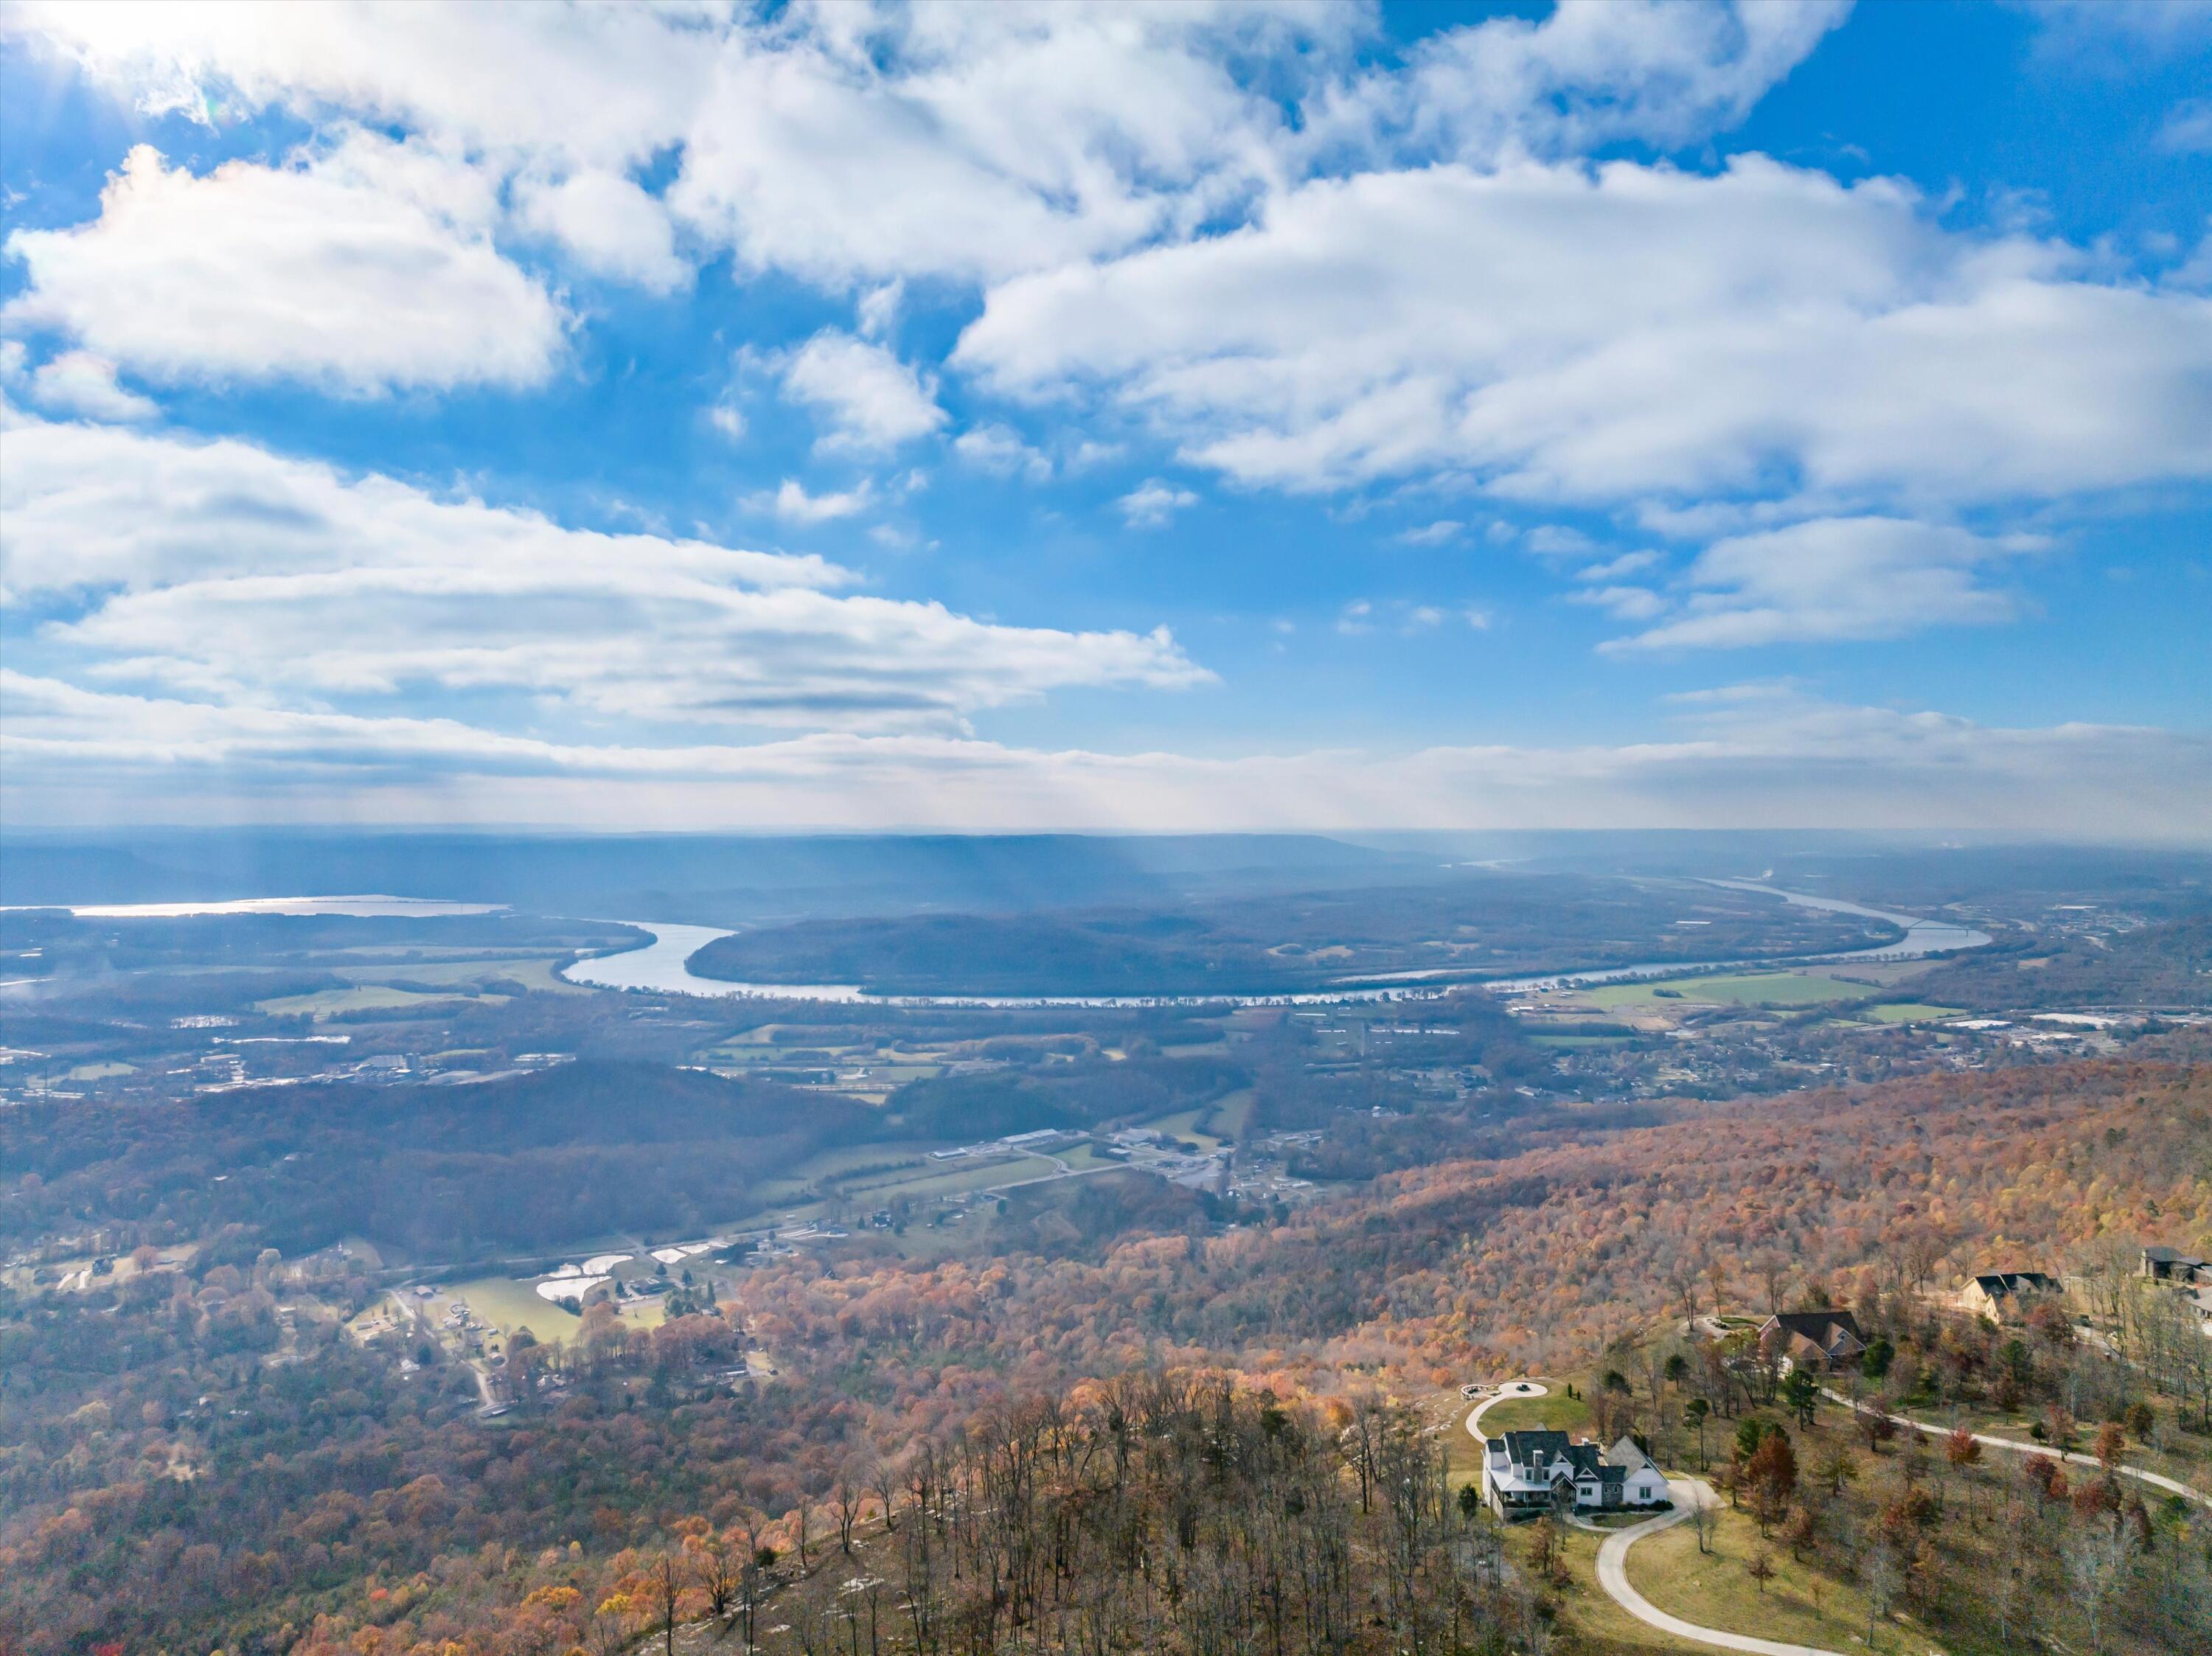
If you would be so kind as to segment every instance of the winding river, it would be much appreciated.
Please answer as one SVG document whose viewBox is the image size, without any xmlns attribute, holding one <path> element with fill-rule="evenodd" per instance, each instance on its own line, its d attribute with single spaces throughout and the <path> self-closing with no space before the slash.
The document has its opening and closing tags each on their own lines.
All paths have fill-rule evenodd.
<svg viewBox="0 0 2212 1656">
<path fill-rule="evenodd" d="M 756 998 L 817 1002 L 993 1007 L 1241 1004 L 1313 1004 L 1396 998 L 1425 999 L 1473 983 L 1504 993 L 1648 977 L 1755 968 L 1776 969 L 1808 964 L 1905 960 L 1986 946 L 1989 935 L 1964 926 L 1741 881 L 1711 881 L 1711 884 L 1766 894 L 1799 906 L 1882 920 L 1899 926 L 1905 935 L 1894 943 L 1857 950 L 1796 956 L 1639 963 L 1584 971 L 1490 979 L 1410 980 L 1316 992 L 1194 996 L 1027 996 L 890 994 L 872 992 L 858 985 L 746 983 L 706 978 L 691 972 L 687 962 L 705 943 L 732 933 L 716 927 L 625 921 L 653 940 L 643 949 L 580 958 L 562 974 L 579 986 L 720 998 Z"/>
</svg>

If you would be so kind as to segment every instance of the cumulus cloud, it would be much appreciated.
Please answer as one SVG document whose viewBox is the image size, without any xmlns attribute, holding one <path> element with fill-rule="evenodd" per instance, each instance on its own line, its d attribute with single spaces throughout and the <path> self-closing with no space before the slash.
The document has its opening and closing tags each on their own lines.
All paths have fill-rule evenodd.
<svg viewBox="0 0 2212 1656">
<path fill-rule="evenodd" d="M 1162 527 L 1179 511 L 1196 504 L 1199 497 L 1191 490 L 1170 485 L 1154 477 L 1119 499 L 1116 503 L 1127 524 L 1133 528 L 1151 529 Z"/>
<path fill-rule="evenodd" d="M 1632 137 L 1672 149 L 1735 125 L 1849 14 L 1850 0 L 1806 0 L 1785 5 L 1711 0 L 1565 0 L 1540 21 L 1505 16 L 1437 33 L 1419 43 L 1405 70 L 1370 70 L 1321 96 L 1307 127 L 1317 142 L 1391 155 L 1407 149 L 1486 162 L 1505 153 L 1572 154 Z"/>
<path fill-rule="evenodd" d="M 155 402 L 119 385 L 113 362 L 84 350 L 64 352 L 39 367 L 28 379 L 29 395 L 43 408 L 110 422 L 134 422 L 154 419 L 161 411 Z"/>
<path fill-rule="evenodd" d="M 948 418 L 934 399 L 934 386 L 883 346 L 832 330 L 818 333 L 789 356 L 781 367 L 784 395 L 811 408 L 824 431 L 817 446 L 830 452 L 885 452 L 936 431 Z"/>
<path fill-rule="evenodd" d="M 557 242 L 579 265 L 598 275 L 665 294 L 690 284 L 692 267 L 677 254 L 672 222 L 662 203 L 624 175 L 605 169 L 588 169 L 560 179 L 526 178 L 515 188 L 517 215 L 525 226 Z"/>
<path fill-rule="evenodd" d="M 969 429 L 953 440 L 953 450 L 963 461 L 976 469 L 1000 476 L 1021 476 L 1034 483 L 1049 479 L 1052 469 L 1050 458 L 1023 440 L 1009 426 L 992 422 Z"/>
<path fill-rule="evenodd" d="M 2212 300 L 2087 279 L 2069 249 L 1943 231 L 1906 186 L 1879 179 L 1849 188 L 1822 174 L 1748 155 L 1710 178 L 1649 166 L 1510 165 L 1489 173 L 1454 165 L 1311 183 L 1272 199 L 1256 224 L 1224 235 L 1018 278 L 993 288 L 954 360 L 1005 392 L 1037 397 L 1096 385 L 1152 422 L 1188 459 L 1246 483 L 1314 491 L 1449 469 L 1526 500 L 1589 503 L 1719 494 L 1945 500 L 2037 497 L 2212 472 Z"/>
<path fill-rule="evenodd" d="M 1932 626 L 1986 623 L 2010 619 L 2017 611 L 2016 597 L 1984 582 L 1985 572 L 2045 544 L 2033 537 L 1984 537 L 1956 527 L 1886 518 L 1822 519 L 1717 542 L 1699 554 L 1686 574 L 1691 593 L 1671 611 L 1651 593 L 1610 586 L 1589 596 L 1626 620 L 1668 616 L 1644 632 L 1603 646 L 1612 651 L 1748 646 L 1788 641 L 1887 638 Z"/>
<path fill-rule="evenodd" d="M 1401 531 L 1392 538 L 1402 544 L 1419 546 L 1436 546 L 1455 540 L 1464 533 L 1466 525 L 1456 519 L 1438 519 L 1421 526 L 1411 527 Z"/>
<path fill-rule="evenodd" d="M 865 479 L 851 489 L 813 494 L 796 480 L 786 478 L 773 493 L 751 496 L 744 503 L 752 510 L 769 513 L 786 522 L 801 525 L 816 525 L 857 515 L 874 502 L 873 486 Z"/>
<path fill-rule="evenodd" d="M 550 373 L 564 340 L 564 314 L 551 295 L 497 252 L 490 231 L 498 209 L 494 181 L 469 162 L 357 130 L 335 145 L 275 167 L 234 161 L 199 177 L 140 144 L 103 191 L 100 217 L 78 227 L 15 230 L 5 247 L 27 267 L 27 288 L 4 311 L 8 326 L 52 328 L 141 377 L 161 381 L 299 379 L 340 391 L 538 384 Z"/>
<path fill-rule="evenodd" d="M 386 477 L 349 477 L 238 442 L 192 442 L 100 428 L 27 421 L 11 428 L 1 504 L 10 528 L 7 598 L 45 620 L 33 634 L 39 654 L 76 681 L 148 685 L 219 708 L 318 710 L 350 701 L 521 695 L 568 715 L 670 725 L 876 729 L 956 729 L 969 713 L 1075 685 L 1188 686 L 1208 679 L 1165 633 L 1079 632 L 982 623 L 937 605 L 855 594 L 853 574 L 821 559 L 644 535 L 586 531 L 470 498 L 442 499 Z"/>
<path fill-rule="evenodd" d="M 1318 167 L 1492 156 L 1506 148 L 1555 155 L 1628 138 L 1678 146 L 1726 127 L 1803 56 L 1840 14 L 1829 0 L 1784 7 L 1723 0 L 1570 2 L 1539 25 L 1507 18 L 1436 33 L 1401 64 L 1376 68 L 1377 21 L 1369 9 L 1297 1 L 1150 7 L 933 4 L 726 12 L 697 8 L 387 6 L 349 0 L 274 11 L 246 3 L 95 8 L 25 0 L 0 13 L 0 26 L 65 55 L 147 110 L 203 118 L 216 105 L 281 109 L 311 124 L 349 118 L 403 127 L 507 173 L 570 181 L 527 194 L 525 221 L 561 238 L 587 267 L 654 286 L 674 282 L 664 227 L 653 222 L 633 176 L 654 157 L 674 157 L 677 173 L 659 202 L 700 245 L 838 289 L 915 276 L 982 282 L 1188 234 Z M 616 224 L 635 227 L 640 243 L 615 240 Z"/>
<path fill-rule="evenodd" d="M 2173 106 L 2162 123 L 2156 140 L 2160 148 L 2172 153 L 2191 155 L 2212 154 L 2212 99 L 2187 100 Z"/>
</svg>

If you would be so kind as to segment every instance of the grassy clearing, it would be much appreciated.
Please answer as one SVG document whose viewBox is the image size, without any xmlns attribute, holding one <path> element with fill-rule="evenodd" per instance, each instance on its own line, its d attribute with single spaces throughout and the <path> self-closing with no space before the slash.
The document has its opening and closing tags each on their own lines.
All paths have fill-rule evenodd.
<svg viewBox="0 0 2212 1656">
<path fill-rule="evenodd" d="M 1592 1421 L 1587 1403 L 1581 1398 L 1568 1398 L 1562 1388 L 1556 1386 L 1546 1396 L 1504 1401 L 1485 1414 L 1480 1426 L 1486 1438 L 1516 1430 L 1548 1429 L 1565 1431 L 1571 1435 L 1588 1435 Z"/>
<path fill-rule="evenodd" d="M 1596 1580 L 1595 1561 L 1604 1537 L 1571 1530 L 1566 1536 L 1565 1552 L 1570 1586 L 1563 1617 L 1573 1630 L 1570 1649 L 1593 1656 L 1672 1656 L 1678 1653 L 1711 1653 L 1713 1647 L 1678 1638 L 1637 1621 L 1605 1593 Z"/>
<path fill-rule="evenodd" d="M 1569 1049 L 1624 1045 L 1634 1038 L 1630 1034 L 1536 1034 L 1529 1037 L 1534 1043 L 1547 1046 Z"/>
<path fill-rule="evenodd" d="M 258 1003 L 258 1010 L 273 1016 L 307 1016 L 319 1020 L 357 1011 L 453 1005 L 458 1002 L 480 1000 L 502 1004 L 509 997 L 468 993 L 435 994 L 402 990 L 382 985 L 362 984 L 350 987 L 274 998 Z"/>
<path fill-rule="evenodd" d="M 526 1326 L 542 1344 L 569 1338 L 580 1325 L 580 1319 L 537 1295 L 528 1283 L 504 1277 L 489 1277 L 457 1284 L 452 1291 L 465 1301 L 476 1316 L 507 1335 Z"/>
<path fill-rule="evenodd" d="M 1857 998 L 1867 992 L 1863 987 L 1794 972 L 1771 972 L 1600 985 L 1579 992 L 1579 998 L 1603 1009 L 1660 1010 L 1686 1003 L 1745 1005 L 1808 1005 Z"/>
<path fill-rule="evenodd" d="M 1895 1024 L 1963 1016 L 1965 1009 L 1934 1005 L 1923 1003 L 1885 1003 L 1867 1009 L 1865 1016 L 1876 1022 Z"/>
<path fill-rule="evenodd" d="M 1681 1524 L 1638 1542 L 1628 1554 L 1627 1571 L 1632 1585 L 1657 1608 L 1700 1625 L 1838 1651 L 1863 1642 L 1868 1624 L 1867 1604 L 1854 1585 L 1839 1582 L 1809 1565 L 1798 1563 L 1778 1539 L 1763 1544 L 1776 1574 L 1761 1592 L 1747 1568 L 1763 1544 L 1751 1516 L 1723 1508 L 1715 1529 L 1711 1553 L 1700 1553 L 1692 1525 Z M 1898 1629 L 1877 1634 L 1875 1648 L 1897 1647 Z"/>
</svg>

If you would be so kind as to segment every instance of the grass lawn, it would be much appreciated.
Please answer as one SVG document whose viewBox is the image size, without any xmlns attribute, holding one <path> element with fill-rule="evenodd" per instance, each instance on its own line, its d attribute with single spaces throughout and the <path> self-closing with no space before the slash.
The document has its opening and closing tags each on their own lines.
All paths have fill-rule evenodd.
<svg viewBox="0 0 2212 1656">
<path fill-rule="evenodd" d="M 1840 1651 L 1865 1637 L 1868 1607 L 1855 1585 L 1837 1582 L 1812 1567 L 1792 1561 L 1788 1547 L 1773 1539 L 1765 1544 L 1777 1574 L 1762 1592 L 1747 1568 L 1760 1545 L 1756 1522 L 1747 1514 L 1722 1509 L 1709 1554 L 1700 1554 L 1692 1525 L 1684 1523 L 1638 1542 L 1629 1553 L 1626 1568 L 1632 1585 L 1657 1608 L 1700 1625 Z M 1877 1634 L 1875 1649 L 1899 1648 L 1900 1630 L 1887 1629 Z"/>
<path fill-rule="evenodd" d="M 1243 1134 L 1255 1101 L 1252 1089 L 1243 1089 L 1227 1095 L 1212 1107 L 1212 1125 L 1214 1130 L 1232 1141 Z"/>
<path fill-rule="evenodd" d="M 1755 1006 L 1764 1004 L 1802 1005 L 1858 998 L 1867 992 L 1862 987 L 1797 973 L 1771 972 L 1606 984 L 1583 990 L 1579 998 L 1603 1009 L 1659 1009 L 1684 1002 Z M 1672 995 L 1660 995 L 1659 990 L 1677 992 Z"/>
<path fill-rule="evenodd" d="M 1595 1580 L 1595 1559 L 1604 1537 L 1570 1529 L 1565 1536 L 1568 1580 L 1562 1618 L 1571 1629 L 1572 1639 L 1567 1648 L 1592 1656 L 1656 1656 L 1659 1653 L 1712 1653 L 1712 1646 L 1681 1640 L 1637 1621 L 1605 1593 Z M 1522 1526 L 1511 1532 L 1508 1549 L 1519 1557 L 1528 1545 L 1534 1526 Z"/>
<path fill-rule="evenodd" d="M 1592 1421 L 1586 1401 L 1579 1398 L 1567 1398 L 1562 1386 L 1555 1385 L 1548 1394 L 1539 1398 L 1516 1398 L 1498 1404 L 1486 1413 L 1479 1425 L 1486 1438 L 1516 1430 L 1556 1429 L 1577 1435 L 1588 1435 Z"/>
<path fill-rule="evenodd" d="M 422 993 L 380 985 L 364 984 L 349 987 L 278 998 L 257 1004 L 258 1010 L 273 1016 L 309 1016 L 318 1020 L 349 1012 L 437 1005 L 480 999 L 502 1004 L 507 997 L 476 995 L 472 993 L 441 994 Z"/>
<path fill-rule="evenodd" d="M 1964 1009 L 1940 1006 L 1923 1003 L 1905 1002 L 1884 1004 L 1867 1008 L 1865 1016 L 1877 1022 L 1886 1023 L 1901 1023 L 1963 1016 Z"/>
<path fill-rule="evenodd" d="M 1196 1122 L 1207 1111 L 1205 1107 L 1175 1113 L 1144 1121 L 1139 1125 L 1174 1138 L 1194 1143 L 1208 1153 L 1218 1149 L 1224 1141 L 1220 1136 L 1197 1128 Z"/>
<path fill-rule="evenodd" d="M 505 1277 L 489 1277 L 456 1284 L 451 1291 L 464 1300 L 476 1316 L 507 1335 L 525 1326 L 543 1344 L 568 1339 L 580 1325 L 580 1319 L 535 1294 L 529 1283 Z"/>
</svg>

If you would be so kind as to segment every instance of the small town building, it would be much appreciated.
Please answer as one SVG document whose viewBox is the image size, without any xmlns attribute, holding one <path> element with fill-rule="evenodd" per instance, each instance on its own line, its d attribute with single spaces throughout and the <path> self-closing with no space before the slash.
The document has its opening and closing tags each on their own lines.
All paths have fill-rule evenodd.
<svg viewBox="0 0 2212 1656">
<path fill-rule="evenodd" d="M 1651 1509 L 1668 1501 L 1668 1486 L 1657 1468 L 1626 1440 L 1622 1440 L 1638 1464 L 1631 1465 L 1615 1452 L 1610 1455 L 1595 1443 L 1571 1441 L 1565 1433 L 1554 1430 L 1510 1431 L 1486 1440 L 1482 1489 L 1485 1502 L 1503 1520 L 1534 1517 L 1554 1509 L 1584 1513 Z"/>
<path fill-rule="evenodd" d="M 1822 1309 L 1800 1312 L 1779 1313 L 1771 1316 L 1759 1331 L 1759 1344 L 1763 1355 L 1791 1367 L 1801 1366 L 1832 1369 L 1856 1362 L 1866 1350 L 1866 1344 L 1851 1313 L 1847 1310 Z"/>
</svg>

